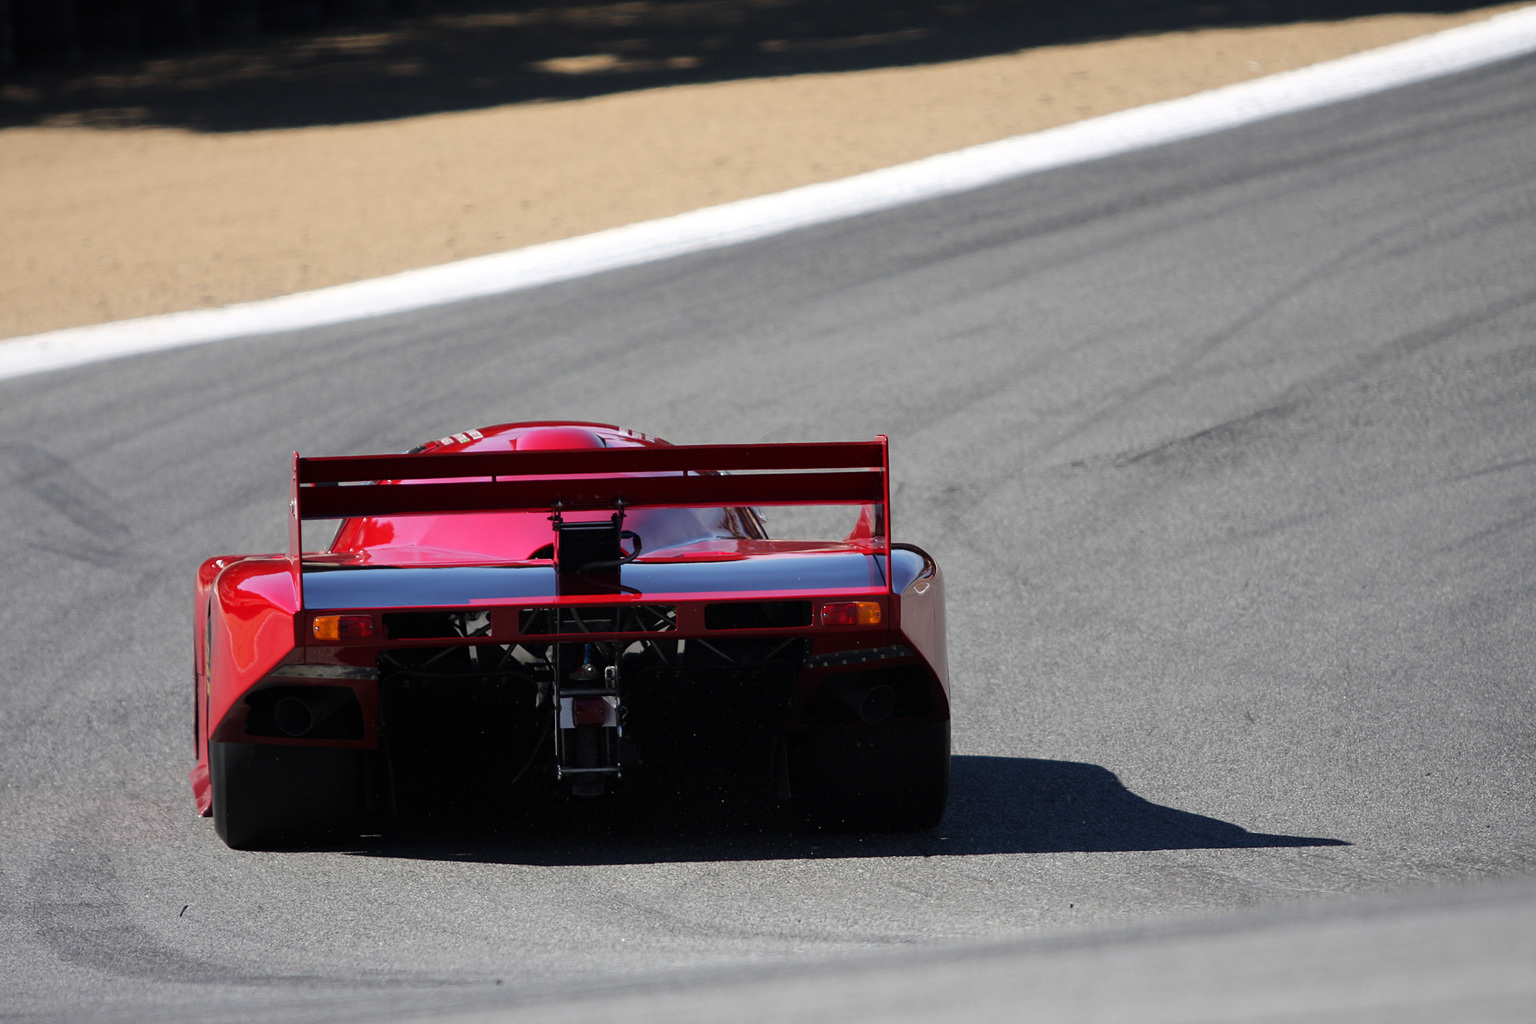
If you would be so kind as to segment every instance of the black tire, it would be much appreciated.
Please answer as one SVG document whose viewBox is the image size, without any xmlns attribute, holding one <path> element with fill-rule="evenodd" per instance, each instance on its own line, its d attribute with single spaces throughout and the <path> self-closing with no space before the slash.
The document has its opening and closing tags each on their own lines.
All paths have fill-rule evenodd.
<svg viewBox="0 0 1536 1024">
<path fill-rule="evenodd" d="M 814 828 L 838 831 L 921 831 L 935 827 L 942 818 L 947 802 L 950 768 L 950 722 L 904 723 L 848 729 L 811 730 L 789 741 L 792 792 L 803 817 Z"/>
<path fill-rule="evenodd" d="M 367 751 L 342 748 L 213 742 L 208 746 L 214 823 L 217 834 L 233 849 L 266 849 L 356 838 L 363 823 Z"/>
</svg>

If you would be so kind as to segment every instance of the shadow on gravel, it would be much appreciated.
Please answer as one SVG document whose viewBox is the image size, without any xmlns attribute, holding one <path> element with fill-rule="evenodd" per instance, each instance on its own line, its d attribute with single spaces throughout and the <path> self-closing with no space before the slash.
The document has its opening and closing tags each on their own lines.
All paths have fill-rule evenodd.
<svg viewBox="0 0 1536 1024">
<path fill-rule="evenodd" d="M 953 759 L 950 806 L 938 829 L 918 834 L 825 833 L 797 831 L 784 822 L 747 819 L 693 806 L 580 806 L 512 827 L 460 828 L 447 835 L 385 841 L 354 852 L 373 857 L 546 865 L 582 865 L 865 857 L 958 856 L 998 854 L 1264 848 L 1350 845 L 1338 839 L 1254 833 L 1227 822 L 1151 803 L 1126 789 L 1112 772 L 1093 764 L 1018 758 L 957 756 Z"/>
<path fill-rule="evenodd" d="M 290 26 L 296 11 L 313 11 L 310 27 L 279 33 L 254 31 L 236 42 L 209 37 L 209 15 L 235 0 L 205 0 L 156 7 L 185 12 L 175 47 L 141 52 L 143 23 L 120 15 L 137 6 L 120 0 L 98 0 L 94 8 L 114 14 L 108 31 L 87 18 L 35 25 L 40 12 L 73 12 L 74 4 L 10 0 L 12 14 L 29 11 L 30 21 L 16 21 L 8 81 L 4 25 L 0 25 L 0 126 L 35 124 L 161 125 L 216 132 L 372 121 L 533 101 L 579 98 L 670 85 L 952 61 L 1037 47 L 1168 31 L 1336 20 L 1384 13 L 1464 11 L 1487 5 L 1487 0 L 872 0 L 441 0 L 430 15 L 324 18 L 324 11 L 384 10 L 385 1 L 322 4 L 315 0 L 261 0 L 264 16 L 279 8 Z"/>
</svg>

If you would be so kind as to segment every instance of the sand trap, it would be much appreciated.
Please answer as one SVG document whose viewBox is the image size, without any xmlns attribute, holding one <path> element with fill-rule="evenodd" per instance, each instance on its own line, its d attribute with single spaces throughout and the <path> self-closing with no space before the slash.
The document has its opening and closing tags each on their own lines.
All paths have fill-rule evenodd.
<svg viewBox="0 0 1536 1024">
<path fill-rule="evenodd" d="M 1177 33 L 1041 49 L 947 64 L 687 86 L 366 124 L 215 135 L 168 129 L 14 128 L 0 131 L 0 337 L 280 295 L 546 241 L 829 179 L 1311 64 L 1485 18 L 1521 4 L 1456 15 L 1394 15 L 1330 23 Z"/>
</svg>

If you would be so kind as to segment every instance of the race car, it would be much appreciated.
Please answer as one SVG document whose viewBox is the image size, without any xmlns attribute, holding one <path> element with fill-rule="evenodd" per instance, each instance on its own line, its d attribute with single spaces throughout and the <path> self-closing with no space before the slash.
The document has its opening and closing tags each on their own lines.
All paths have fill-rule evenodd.
<svg viewBox="0 0 1536 1024">
<path fill-rule="evenodd" d="M 817 829 L 922 830 L 940 821 L 949 791 L 950 726 L 943 576 L 933 558 L 915 546 L 890 542 L 888 441 L 738 445 L 676 445 L 613 425 L 541 421 L 470 429 L 397 455 L 294 458 L 286 553 L 214 557 L 199 566 L 195 590 L 194 768 L 189 775 L 198 809 L 232 848 L 267 848 L 339 841 L 529 805 L 646 800 L 754 801 Z M 770 539 L 765 521 L 792 506 L 843 510 L 833 539 Z M 339 520 L 328 548 L 305 551 L 304 525 Z"/>
</svg>

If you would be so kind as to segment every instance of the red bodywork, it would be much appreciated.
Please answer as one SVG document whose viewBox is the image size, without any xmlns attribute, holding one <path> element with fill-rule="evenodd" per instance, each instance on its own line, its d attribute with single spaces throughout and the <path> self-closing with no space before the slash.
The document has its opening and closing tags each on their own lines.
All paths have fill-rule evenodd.
<svg viewBox="0 0 1536 1024">
<path fill-rule="evenodd" d="M 942 722 L 947 766 L 949 704 L 942 577 L 933 559 L 914 547 L 890 544 L 887 439 L 853 443 L 679 446 L 610 425 L 524 422 L 468 431 L 401 455 L 294 459 L 289 548 L 285 553 L 209 558 L 198 570 L 195 601 L 195 720 L 197 761 L 190 778 L 200 813 L 212 814 L 217 785 L 210 785 L 210 743 L 380 752 L 385 685 L 422 687 L 446 673 L 420 667 L 435 658 L 483 665 L 490 652 L 505 667 L 473 678 L 516 676 L 534 706 L 548 707 L 555 739 L 537 771 L 612 789 L 630 768 L 619 742 L 627 715 L 626 676 L 643 680 L 659 708 L 666 688 L 684 686 L 689 647 L 726 660 L 709 670 L 737 685 L 769 639 L 782 642 L 772 665 L 789 682 L 786 699 L 771 705 L 773 741 Z M 852 531 L 834 540 L 769 540 L 756 508 L 823 505 L 858 506 Z M 607 544 L 623 529 L 617 560 L 573 563 L 581 523 Z M 305 553 L 304 525 L 313 520 L 342 520 L 328 549 Z M 581 731 L 606 728 L 607 754 L 574 753 Z"/>
</svg>

